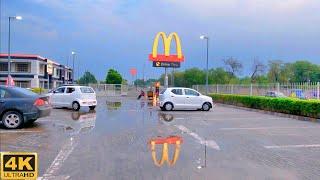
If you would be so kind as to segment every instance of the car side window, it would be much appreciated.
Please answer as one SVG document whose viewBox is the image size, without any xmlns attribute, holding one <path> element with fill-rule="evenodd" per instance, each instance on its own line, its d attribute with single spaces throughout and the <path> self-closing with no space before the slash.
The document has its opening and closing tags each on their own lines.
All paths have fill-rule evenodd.
<svg viewBox="0 0 320 180">
<path fill-rule="evenodd" d="M 185 91 L 185 95 L 192 96 L 200 96 L 198 95 L 200 94 L 195 91 L 188 89 L 183 90 Z"/>
<path fill-rule="evenodd" d="M 171 92 L 177 95 L 183 95 L 182 90 L 183 89 L 172 89 Z"/>
<path fill-rule="evenodd" d="M 63 88 L 59 88 L 54 91 L 56 93 L 64 93 L 65 89 L 65 87 L 61 87 Z"/>
<path fill-rule="evenodd" d="M 3 99 L 5 97 L 5 93 L 7 93 L 2 89 L 0 89 L 0 99 Z"/>
<path fill-rule="evenodd" d="M 68 87 L 66 93 L 70 94 L 74 92 L 75 90 L 75 88 L 73 88 L 69 87 L 69 89 Z"/>
<path fill-rule="evenodd" d="M 4 89 L 0 89 L 0 99 L 3 99 L 11 97 L 10 96 L 10 94 L 5 90 Z"/>
</svg>

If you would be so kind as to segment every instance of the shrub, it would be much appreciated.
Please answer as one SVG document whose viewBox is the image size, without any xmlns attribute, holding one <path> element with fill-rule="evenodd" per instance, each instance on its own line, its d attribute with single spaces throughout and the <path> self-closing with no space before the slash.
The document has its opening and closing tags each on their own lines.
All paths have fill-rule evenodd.
<svg viewBox="0 0 320 180">
<path fill-rule="evenodd" d="M 316 118 L 320 118 L 320 101 L 316 100 L 304 100 L 288 98 L 275 98 L 259 96 L 248 96 L 238 95 L 216 94 L 212 94 L 210 95 L 213 99 L 213 100 L 219 103 L 223 103 L 233 105 L 246 107 L 251 108 L 264 110 L 276 112 L 296 115 L 309 117 Z"/>
<path fill-rule="evenodd" d="M 31 91 L 38 94 L 44 93 L 44 89 L 42 88 L 32 88 Z"/>
</svg>

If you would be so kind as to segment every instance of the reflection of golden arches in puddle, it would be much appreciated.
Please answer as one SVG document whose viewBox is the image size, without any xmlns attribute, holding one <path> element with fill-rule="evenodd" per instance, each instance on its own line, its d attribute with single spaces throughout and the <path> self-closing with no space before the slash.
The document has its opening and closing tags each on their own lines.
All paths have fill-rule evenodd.
<svg viewBox="0 0 320 180">
<path fill-rule="evenodd" d="M 151 144 L 152 158 L 154 162 L 155 165 L 159 166 L 159 167 L 163 165 L 166 160 L 169 166 L 171 166 L 175 165 L 175 164 L 177 160 L 178 160 L 181 146 L 182 141 L 178 140 L 176 141 L 174 145 L 175 145 L 175 150 L 173 156 L 173 157 L 170 161 L 169 154 L 169 143 L 167 143 L 168 142 L 163 143 L 162 154 L 162 156 L 159 162 L 156 155 L 156 143 L 153 139 L 150 143 Z M 170 143 L 170 144 L 174 144 L 172 143 Z"/>
</svg>

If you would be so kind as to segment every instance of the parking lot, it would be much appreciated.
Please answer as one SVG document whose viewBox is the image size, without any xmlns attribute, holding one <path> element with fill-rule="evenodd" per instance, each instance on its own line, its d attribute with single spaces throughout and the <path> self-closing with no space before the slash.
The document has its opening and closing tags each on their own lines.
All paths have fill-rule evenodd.
<svg viewBox="0 0 320 180">
<path fill-rule="evenodd" d="M 79 112 L 66 109 L 54 109 L 50 117 L 40 119 L 33 124 L 17 130 L 7 130 L 0 124 L 0 131 L 1 151 L 25 151 L 38 153 L 40 179 L 317 179 L 320 175 L 320 124 L 311 122 L 307 122 L 260 113 L 226 107 L 218 105 L 212 110 L 208 112 L 196 111 L 184 111 L 162 112 L 147 101 L 138 101 L 134 98 L 122 97 L 99 97 L 96 110 L 83 109 Z M 169 138 L 173 136 L 181 138 L 179 143 L 168 145 L 168 153 L 164 145 L 156 144 L 153 152 L 151 140 L 162 138 Z"/>
</svg>

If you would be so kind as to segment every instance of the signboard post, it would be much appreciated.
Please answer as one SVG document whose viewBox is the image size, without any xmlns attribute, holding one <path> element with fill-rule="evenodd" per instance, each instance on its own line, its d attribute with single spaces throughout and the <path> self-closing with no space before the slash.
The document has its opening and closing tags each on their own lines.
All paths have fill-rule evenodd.
<svg viewBox="0 0 320 180">
<path fill-rule="evenodd" d="M 53 61 L 47 59 L 47 88 L 49 91 L 50 87 L 50 80 L 49 75 L 52 75 L 53 73 Z"/>
<path fill-rule="evenodd" d="M 134 81 L 137 80 L 137 69 L 135 68 L 131 68 L 130 71 L 130 73 L 132 77 L 133 81 L 133 85 L 134 85 Z M 136 90 L 137 88 L 137 83 L 136 85 Z"/>
</svg>

